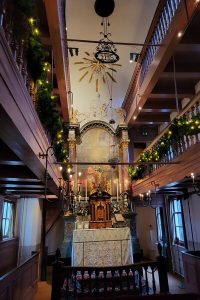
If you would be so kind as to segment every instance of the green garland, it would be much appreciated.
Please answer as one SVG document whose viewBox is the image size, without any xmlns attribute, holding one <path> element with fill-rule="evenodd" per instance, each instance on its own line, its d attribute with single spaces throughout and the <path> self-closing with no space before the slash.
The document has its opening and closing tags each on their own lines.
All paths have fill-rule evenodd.
<svg viewBox="0 0 200 300">
<path fill-rule="evenodd" d="M 40 32 L 37 26 L 37 22 L 32 16 L 33 11 L 34 9 L 33 0 L 11 0 L 16 10 L 20 13 L 18 19 L 13 13 L 13 18 L 15 26 L 14 29 L 14 38 L 18 41 L 23 41 L 26 47 L 25 47 L 27 58 L 27 68 L 29 73 L 37 88 L 37 94 L 36 109 L 40 119 L 52 142 L 57 160 L 63 162 L 67 162 L 68 156 L 67 150 L 65 148 L 64 139 L 68 133 L 68 128 L 62 121 L 56 107 L 58 98 L 52 95 L 52 87 L 47 80 L 48 74 L 51 70 L 51 65 L 47 61 L 49 54 L 45 49 L 41 41 Z"/>
<path fill-rule="evenodd" d="M 189 136 L 194 135 L 200 133 L 200 113 L 196 114 L 198 115 L 192 117 L 190 120 L 185 117 L 177 117 L 173 122 L 169 128 L 168 132 L 165 133 L 157 143 L 153 149 L 142 152 L 139 159 L 140 164 L 135 168 L 129 166 L 128 171 L 129 175 L 132 180 L 138 180 L 144 178 L 147 170 L 151 170 L 153 166 L 153 162 L 157 162 L 161 161 L 168 152 L 170 150 L 170 146 L 177 142 L 185 136 Z M 152 162 L 152 165 L 142 165 L 142 162 Z"/>
<path fill-rule="evenodd" d="M 44 127 L 49 135 L 52 142 L 57 160 L 63 162 L 67 162 L 68 154 L 65 148 L 64 140 L 68 133 L 68 127 L 62 122 L 59 114 L 57 110 L 56 105 L 58 98 L 51 95 L 52 90 L 50 84 L 45 80 L 39 79 L 37 82 L 38 86 L 37 95 L 37 101 L 36 108 L 40 119 Z M 43 77 L 45 73 L 44 71 Z"/>
</svg>

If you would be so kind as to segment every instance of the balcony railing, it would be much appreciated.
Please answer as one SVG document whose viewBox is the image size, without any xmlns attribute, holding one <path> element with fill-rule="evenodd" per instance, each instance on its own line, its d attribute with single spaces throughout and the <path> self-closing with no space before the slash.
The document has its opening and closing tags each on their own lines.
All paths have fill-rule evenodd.
<svg viewBox="0 0 200 300">
<path fill-rule="evenodd" d="M 29 26 L 28 22 L 28 18 L 24 15 L 20 9 L 13 5 L 12 1 L 6 1 L 2 0 L 0 6 L 0 28 L 3 29 L 10 50 L 18 68 L 18 70 L 29 93 L 34 104 L 36 100 L 36 95 L 34 89 L 34 85 L 32 80 L 28 73 L 27 66 L 27 58 L 26 56 L 27 44 L 26 40 Z"/>
<path fill-rule="evenodd" d="M 140 165 L 138 167 L 142 166 L 143 172 L 138 179 L 141 179 L 163 166 L 167 163 L 171 162 L 177 158 L 178 156 L 182 154 L 193 145 L 200 143 L 200 93 L 198 93 L 193 99 L 182 111 L 171 123 L 165 130 L 161 132 L 158 136 L 145 150 L 137 161 Z M 143 162 L 151 163 L 148 166 L 141 163 Z M 137 180 L 136 176 L 132 178 Z M 159 164 L 154 163 L 152 162 L 159 162 Z"/>
<path fill-rule="evenodd" d="M 156 54 L 162 45 L 164 40 L 169 32 L 170 26 L 180 5 L 183 0 L 166 0 L 164 4 L 160 3 L 149 31 L 149 33 L 146 39 L 145 44 L 152 45 L 150 46 L 145 45 L 142 50 L 140 57 L 135 69 L 132 80 L 129 86 L 124 102 L 124 107 L 125 105 L 128 112 L 131 106 L 131 105 L 134 98 L 138 99 L 137 98 L 138 91 L 142 85 L 149 68 L 152 63 L 154 59 Z"/>
<path fill-rule="evenodd" d="M 164 7 L 162 12 L 149 43 L 150 44 L 158 44 L 158 45 L 162 43 L 168 31 L 173 18 L 178 8 L 181 1 L 182 0 L 166 0 L 166 3 Z M 139 84 L 141 86 L 145 76 L 149 68 L 149 67 L 153 60 L 157 51 L 159 48 L 159 46 L 151 46 L 146 49 L 146 50 L 144 54 L 142 63 L 141 68 Z"/>
</svg>

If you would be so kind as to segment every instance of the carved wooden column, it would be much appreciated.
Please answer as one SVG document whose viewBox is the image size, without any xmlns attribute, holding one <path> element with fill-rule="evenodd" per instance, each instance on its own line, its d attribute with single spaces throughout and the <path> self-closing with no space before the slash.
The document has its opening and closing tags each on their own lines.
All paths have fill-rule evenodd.
<svg viewBox="0 0 200 300">
<path fill-rule="evenodd" d="M 127 163 L 129 162 L 128 147 L 128 145 L 130 141 L 128 137 L 128 126 L 126 125 L 118 125 L 117 129 L 116 130 L 116 135 L 118 136 L 119 142 L 119 154 L 120 162 Z M 121 192 L 127 190 L 129 187 L 129 183 L 128 185 L 129 180 L 128 171 L 128 166 L 126 165 L 121 165 L 123 166 L 119 166 L 119 180 L 122 189 Z"/>
</svg>

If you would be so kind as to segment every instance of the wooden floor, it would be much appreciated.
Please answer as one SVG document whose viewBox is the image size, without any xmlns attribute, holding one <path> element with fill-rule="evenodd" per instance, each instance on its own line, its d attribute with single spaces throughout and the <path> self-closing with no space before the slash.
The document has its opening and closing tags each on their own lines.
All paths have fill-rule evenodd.
<svg viewBox="0 0 200 300">
<path fill-rule="evenodd" d="M 38 291 L 33 300 L 50 300 L 51 298 L 51 268 L 49 268 L 47 274 L 47 281 L 43 282 L 38 282 Z M 184 283 L 179 280 L 174 274 L 169 273 L 168 276 L 169 285 L 169 289 L 171 294 L 182 294 L 186 293 L 186 291 L 184 287 Z M 155 278 L 156 282 L 158 282 L 157 274 L 155 274 Z M 157 287 L 159 285 L 156 283 Z"/>
<path fill-rule="evenodd" d="M 37 293 L 33 299 L 34 300 L 50 300 L 51 298 L 51 279 L 52 267 L 48 267 L 47 270 L 47 281 L 39 281 L 38 284 L 38 289 Z"/>
</svg>

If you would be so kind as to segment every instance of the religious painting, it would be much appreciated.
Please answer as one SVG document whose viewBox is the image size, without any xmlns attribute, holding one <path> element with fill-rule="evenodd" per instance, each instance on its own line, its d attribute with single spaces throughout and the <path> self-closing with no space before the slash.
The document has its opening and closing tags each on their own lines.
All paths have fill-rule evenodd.
<svg viewBox="0 0 200 300">
<path fill-rule="evenodd" d="M 113 181 L 118 175 L 117 167 L 115 169 L 108 165 L 98 165 L 98 161 L 99 162 L 107 162 L 113 157 L 113 153 L 116 152 L 116 147 L 113 135 L 103 128 L 92 128 L 86 131 L 82 137 L 82 143 L 77 146 L 77 157 L 78 161 L 85 162 L 93 162 L 97 163 L 97 165 L 85 166 L 81 166 L 80 170 L 82 173 L 84 178 L 83 181 L 87 187 L 87 194 L 88 196 L 96 191 L 99 185 L 100 185 L 102 189 L 110 194 L 114 192 L 115 187 L 113 185 Z"/>
</svg>

